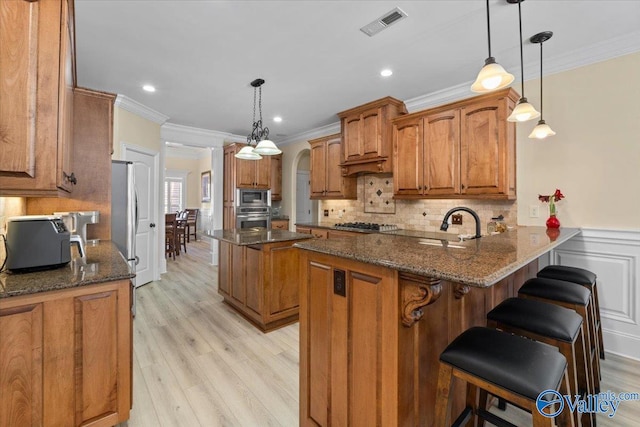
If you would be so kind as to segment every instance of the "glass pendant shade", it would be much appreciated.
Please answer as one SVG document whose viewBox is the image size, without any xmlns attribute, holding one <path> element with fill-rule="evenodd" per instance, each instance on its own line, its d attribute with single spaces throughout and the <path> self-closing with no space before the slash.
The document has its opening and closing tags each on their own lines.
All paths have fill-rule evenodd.
<svg viewBox="0 0 640 427">
<path fill-rule="evenodd" d="M 261 155 L 255 152 L 254 148 L 252 146 L 246 145 L 248 146 L 243 147 L 239 152 L 235 154 L 235 157 L 240 159 L 247 160 L 258 160 L 263 159 Z"/>
<path fill-rule="evenodd" d="M 546 124 L 544 120 L 539 120 L 538 124 L 533 130 L 529 136 L 529 138 L 536 139 L 544 139 L 550 136 L 556 135 L 556 133 L 551 129 L 549 125 Z"/>
<path fill-rule="evenodd" d="M 471 87 L 471 91 L 478 93 L 484 93 L 500 89 L 506 87 L 512 83 L 514 79 L 514 76 L 506 71 L 500 64 L 496 63 L 494 58 L 490 57 L 485 61 L 485 65 L 478 74 L 477 78 Z"/>
<path fill-rule="evenodd" d="M 540 116 L 540 113 L 528 102 L 526 98 L 521 98 L 511 114 L 507 119 L 507 121 L 514 122 L 522 122 L 534 119 Z"/>
<path fill-rule="evenodd" d="M 260 141 L 254 149 L 253 152 L 262 155 L 277 155 L 283 152 L 277 147 L 273 141 L 265 139 L 265 140 Z"/>
</svg>

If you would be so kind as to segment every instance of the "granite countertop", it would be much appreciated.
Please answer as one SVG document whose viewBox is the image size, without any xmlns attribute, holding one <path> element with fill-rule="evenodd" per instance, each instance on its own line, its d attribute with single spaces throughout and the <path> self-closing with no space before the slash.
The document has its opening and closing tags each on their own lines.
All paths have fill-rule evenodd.
<svg viewBox="0 0 640 427">
<path fill-rule="evenodd" d="M 380 233 L 380 231 L 368 229 L 347 228 L 343 227 L 339 228 L 335 227 L 335 223 L 328 223 L 296 223 L 293 225 L 302 227 L 315 228 L 335 230 L 342 231 L 347 231 L 355 233 L 369 234 L 374 233 Z"/>
<path fill-rule="evenodd" d="M 206 231 L 205 236 L 237 245 L 246 245 L 263 244 L 308 239 L 313 237 L 308 234 L 291 232 L 286 230 L 277 230 L 255 229 L 244 230 L 232 229 L 227 229 L 223 230 Z"/>
<path fill-rule="evenodd" d="M 487 287 L 492 285 L 538 257 L 580 233 L 580 229 L 572 228 L 560 228 L 557 236 L 553 234 L 548 235 L 545 227 L 523 227 L 502 233 L 462 242 L 404 236 L 385 233 L 366 234 L 348 239 L 315 239 L 296 243 L 295 246 L 301 249 L 328 254 L 385 267 L 422 276 L 432 277 L 478 287 Z"/>
<path fill-rule="evenodd" d="M 82 286 L 98 283 L 132 278 L 136 274 L 131 272 L 129 266 L 114 244 L 110 241 L 102 241 L 94 246 L 85 246 L 86 258 L 75 257 L 69 264 L 59 268 L 36 272 L 22 273 L 4 272 L 0 273 L 0 298 L 3 298 Z"/>
</svg>

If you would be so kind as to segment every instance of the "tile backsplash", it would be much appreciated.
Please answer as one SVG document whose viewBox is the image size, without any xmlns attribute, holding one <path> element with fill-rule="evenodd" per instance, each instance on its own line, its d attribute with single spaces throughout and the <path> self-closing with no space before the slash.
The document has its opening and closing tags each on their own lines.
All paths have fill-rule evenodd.
<svg viewBox="0 0 640 427">
<path fill-rule="evenodd" d="M 366 187 L 374 187 L 377 182 L 370 184 L 372 175 L 360 175 L 357 181 L 358 200 L 325 200 L 321 202 L 320 213 L 324 210 L 329 210 L 329 217 L 321 217 L 321 223 L 366 222 L 385 224 L 396 224 L 398 228 L 410 230 L 439 231 L 444 215 L 452 208 L 458 206 L 464 206 L 473 209 L 480 217 L 482 234 L 487 234 L 487 223 L 494 217 L 503 215 L 506 225 L 517 225 L 517 202 L 501 200 L 450 199 L 394 200 L 395 209 L 389 213 L 370 212 L 366 205 L 371 199 L 371 190 Z M 464 223 L 460 226 L 451 224 L 447 232 L 457 234 L 470 234 L 475 232 L 475 222 L 470 214 L 461 211 Z M 389 175 L 379 175 L 381 179 L 393 188 L 393 177 Z M 384 192 L 378 197 L 382 199 Z"/>
</svg>

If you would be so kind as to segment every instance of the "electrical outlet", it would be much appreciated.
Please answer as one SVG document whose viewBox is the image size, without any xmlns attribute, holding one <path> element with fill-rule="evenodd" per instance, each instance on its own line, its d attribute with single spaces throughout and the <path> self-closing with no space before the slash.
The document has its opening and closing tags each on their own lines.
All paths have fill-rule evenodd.
<svg viewBox="0 0 640 427">
<path fill-rule="evenodd" d="M 463 223 L 462 214 L 453 214 L 451 218 L 452 218 L 452 225 L 462 225 Z"/>
<path fill-rule="evenodd" d="M 529 214 L 530 218 L 538 218 L 539 216 L 539 206 L 537 205 L 530 205 L 529 209 Z"/>
<path fill-rule="evenodd" d="M 342 218 L 343 216 L 343 210 L 338 210 L 338 218 Z"/>
<path fill-rule="evenodd" d="M 330 210 L 326 209 L 323 211 L 324 217 L 328 217 L 329 215 L 329 211 Z"/>
</svg>

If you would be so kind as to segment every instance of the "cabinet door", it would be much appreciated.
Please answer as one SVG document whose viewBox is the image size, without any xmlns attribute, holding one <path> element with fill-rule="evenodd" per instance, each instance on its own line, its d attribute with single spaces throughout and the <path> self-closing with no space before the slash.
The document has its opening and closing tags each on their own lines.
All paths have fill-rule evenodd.
<svg viewBox="0 0 640 427">
<path fill-rule="evenodd" d="M 117 423 L 118 409 L 117 391 L 119 386 L 118 375 L 118 370 L 123 368 L 118 366 L 118 295 L 115 290 L 102 293 L 76 297 L 74 302 L 75 310 L 75 382 L 76 386 L 75 395 L 75 425 L 81 425 L 92 419 L 105 418 L 113 418 Z M 121 359 L 120 364 L 129 362 Z"/>
<path fill-rule="evenodd" d="M 231 297 L 239 303 L 244 305 L 246 300 L 246 271 L 244 270 L 245 260 L 245 246 L 232 245 L 231 258 L 232 273 L 230 285 Z"/>
<path fill-rule="evenodd" d="M 341 139 L 338 137 L 326 141 L 326 191 L 325 196 L 331 198 L 339 198 L 344 196 L 343 181 L 344 179 L 341 174 L 340 160 L 341 156 Z"/>
<path fill-rule="evenodd" d="M 263 251 L 257 248 L 247 247 L 246 250 L 246 261 L 245 265 L 246 275 L 246 292 L 245 303 L 247 308 L 254 312 L 256 316 L 261 317 L 262 310 L 263 288 L 263 269 L 262 267 Z"/>
<path fill-rule="evenodd" d="M 424 177 L 425 195 L 450 195 L 459 194 L 460 190 L 460 109 L 454 109 L 425 117 L 423 121 L 424 131 L 424 162 L 425 166 Z"/>
<path fill-rule="evenodd" d="M 362 122 L 360 114 L 345 118 L 343 123 L 344 145 L 344 160 L 347 161 L 357 159 L 362 155 L 361 134 L 361 130 Z"/>
<path fill-rule="evenodd" d="M 57 165 L 57 186 L 70 193 L 77 178 L 73 170 L 72 156 L 73 150 L 73 89 L 75 85 L 75 74 L 73 35 L 73 18 L 71 4 L 67 1 L 62 1 L 62 15 L 60 35 L 60 61 L 58 109 L 58 142 Z"/>
<path fill-rule="evenodd" d="M 270 178 L 271 186 L 271 200 L 273 201 L 282 200 L 282 154 L 278 154 L 280 155 L 271 156 L 271 174 Z"/>
<path fill-rule="evenodd" d="M 327 170 L 326 163 L 326 144 L 322 141 L 311 143 L 310 154 L 310 198 L 320 198 L 324 196 L 326 188 L 326 174 Z"/>
<path fill-rule="evenodd" d="M 235 159 L 234 157 L 235 161 L 236 187 L 239 188 L 255 188 L 256 184 L 256 160 L 251 160 Z"/>
<path fill-rule="evenodd" d="M 393 129 L 394 195 L 421 195 L 423 191 L 423 131 L 422 118 L 416 118 L 394 124 Z"/>
<path fill-rule="evenodd" d="M 2 145 L 0 152 L 0 174 L 30 177 L 34 177 L 35 173 L 36 127 L 37 119 L 36 100 L 37 96 L 38 26 L 38 14 L 41 3 L 9 0 L 0 0 L 0 72 L 0 141 Z"/>
<path fill-rule="evenodd" d="M 272 229 L 281 230 L 288 230 L 288 226 L 289 222 L 288 220 L 272 220 Z"/>
<path fill-rule="evenodd" d="M 321 239 L 327 239 L 328 235 L 328 229 L 313 228 L 312 230 L 311 228 L 311 233 L 313 237 Z"/>
<path fill-rule="evenodd" d="M 236 228 L 236 224 L 235 211 L 233 206 L 224 206 L 223 209 L 223 229 L 232 229 Z"/>
<path fill-rule="evenodd" d="M 271 171 L 271 156 L 264 155 L 261 160 L 253 161 L 255 164 L 255 187 L 262 189 L 270 189 L 271 185 L 271 179 L 270 181 Z"/>
<path fill-rule="evenodd" d="M 218 278 L 218 291 L 226 297 L 230 295 L 230 284 L 232 279 L 231 260 L 232 255 L 231 250 L 232 246 L 229 242 L 219 241 L 219 255 Z"/>
<path fill-rule="evenodd" d="M 42 416 L 43 412 L 43 325 L 42 304 L 35 304 L 0 310 L 0 397 L 0 426 L 42 425 L 44 421 Z"/>
<path fill-rule="evenodd" d="M 364 158 L 382 156 L 382 112 L 381 108 L 373 108 L 362 113 L 361 143 L 362 147 L 361 149 L 362 155 Z"/>
<path fill-rule="evenodd" d="M 501 194 L 505 192 L 505 160 L 503 155 L 506 151 L 506 143 L 505 126 L 499 124 L 506 123 L 506 110 L 505 103 L 498 100 L 491 100 L 463 108 L 461 112 L 462 127 L 461 154 L 461 193 L 470 195 L 481 194 L 487 195 L 494 194 Z"/>
<path fill-rule="evenodd" d="M 226 146 L 224 150 L 223 167 L 224 167 L 223 178 L 223 203 L 233 205 L 235 194 L 235 156 L 236 151 L 234 146 Z"/>
</svg>

